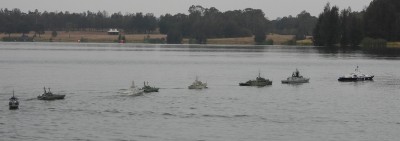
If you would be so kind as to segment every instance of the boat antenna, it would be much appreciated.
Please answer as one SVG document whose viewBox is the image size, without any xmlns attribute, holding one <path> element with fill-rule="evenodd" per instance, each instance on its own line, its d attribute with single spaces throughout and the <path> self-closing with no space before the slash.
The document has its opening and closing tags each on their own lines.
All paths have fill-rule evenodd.
<svg viewBox="0 0 400 141">
<path fill-rule="evenodd" d="M 259 68 L 259 73 L 258 77 L 260 77 L 260 70 Z"/>
<path fill-rule="evenodd" d="M 13 98 L 14 96 L 14 88 L 13 90 Z"/>
<path fill-rule="evenodd" d="M 44 93 L 46 93 L 46 90 L 44 86 Z"/>
</svg>

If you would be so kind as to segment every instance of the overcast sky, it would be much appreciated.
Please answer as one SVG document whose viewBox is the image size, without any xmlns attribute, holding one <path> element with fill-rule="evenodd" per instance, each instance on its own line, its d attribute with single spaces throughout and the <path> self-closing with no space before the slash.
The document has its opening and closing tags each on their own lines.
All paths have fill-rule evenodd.
<svg viewBox="0 0 400 141">
<path fill-rule="evenodd" d="M 269 19 L 275 19 L 278 17 L 282 17 L 290 15 L 295 16 L 302 11 L 305 10 L 316 16 L 320 13 L 327 2 L 329 2 L 333 5 L 337 5 L 341 9 L 351 7 L 353 11 L 360 11 L 366 7 L 373 0 L 0 0 L 0 8 L 6 8 L 10 9 L 14 8 L 18 8 L 25 12 L 31 10 L 37 9 L 40 11 L 59 11 L 82 12 L 89 10 L 92 11 L 100 11 L 104 10 L 110 13 L 118 12 L 127 13 L 134 13 L 139 12 L 148 13 L 152 13 L 157 16 L 168 13 L 172 14 L 181 13 L 188 14 L 188 8 L 192 5 L 200 5 L 206 8 L 215 7 L 221 11 L 244 9 L 247 8 L 262 9 L 268 18 Z"/>
</svg>

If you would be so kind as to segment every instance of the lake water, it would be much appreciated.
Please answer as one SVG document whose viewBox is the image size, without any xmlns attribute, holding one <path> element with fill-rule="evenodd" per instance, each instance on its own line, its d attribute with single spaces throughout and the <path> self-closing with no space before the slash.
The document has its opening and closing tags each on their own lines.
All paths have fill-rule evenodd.
<svg viewBox="0 0 400 141">
<path fill-rule="evenodd" d="M 0 43 L 0 140 L 38 140 L 42 141 L 67 140 L 119 141 L 123 140 L 170 141 L 215 141 L 242 140 L 263 141 L 267 140 L 280 141 L 334 141 L 353 140 L 374 141 L 381 140 L 392 141 L 400 139 L 400 54 L 376 54 L 359 50 L 326 50 L 314 47 L 262 46 L 222 46 L 119 44 L 32 43 Z M 147 94 L 140 96 L 127 96 L 118 92 L 122 89 L 129 88 L 133 79 L 140 86 L 147 80 L 150 85 L 160 87 L 160 92 Z M 360 66 L 360 71 L 375 74 L 374 81 L 341 83 L 337 81 L 338 77 L 354 71 L 356 66 Z M 261 88 L 253 87 L 241 87 L 237 84 L 257 77 L 259 70 L 262 76 L 272 80 L 274 85 Z M 309 83 L 298 85 L 281 84 L 280 81 L 290 76 L 297 67 L 303 76 L 311 78 Z M 51 87 L 54 93 L 66 94 L 66 99 L 57 101 L 40 101 L 35 98 L 42 93 L 44 86 Z M 20 100 L 20 110 L 8 111 L 8 101 L 13 90 Z M 194 81 L 197 75 L 201 81 L 208 83 L 209 89 L 203 90 L 190 90 L 186 88 Z"/>
</svg>

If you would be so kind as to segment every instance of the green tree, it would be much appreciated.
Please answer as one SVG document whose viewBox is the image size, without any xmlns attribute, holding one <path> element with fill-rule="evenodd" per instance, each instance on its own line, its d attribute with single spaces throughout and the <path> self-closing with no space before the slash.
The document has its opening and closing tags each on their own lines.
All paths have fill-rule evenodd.
<svg viewBox="0 0 400 141">
<path fill-rule="evenodd" d="M 167 43 L 170 44 L 181 44 L 182 40 L 182 34 L 177 30 L 170 30 L 167 35 Z"/>
<path fill-rule="evenodd" d="M 343 46 L 348 46 L 350 42 L 350 24 L 349 25 L 351 19 L 350 17 L 351 9 L 349 8 L 347 9 L 343 9 L 340 14 L 340 22 L 341 20 L 340 29 L 341 33 L 340 40 L 340 45 Z"/>
<path fill-rule="evenodd" d="M 314 27 L 313 36 L 313 41 L 314 45 L 319 46 L 333 46 L 339 43 L 340 37 L 340 27 L 339 12 L 338 14 L 339 9 L 335 6 L 334 5 L 331 9 L 329 2 L 325 7 L 323 13 L 320 14 L 315 29 Z"/>
<path fill-rule="evenodd" d="M 364 22 L 366 34 L 367 37 L 377 38 L 381 38 L 386 40 L 389 41 L 399 41 L 400 39 L 400 1 L 398 0 L 373 0 L 370 4 L 368 8 L 366 10 L 364 16 Z"/>
<path fill-rule="evenodd" d="M 257 30 L 254 35 L 254 40 L 256 43 L 257 44 L 263 44 L 266 40 L 266 35 L 264 31 L 262 30 Z"/>
<path fill-rule="evenodd" d="M 40 35 L 45 33 L 45 28 L 43 24 L 36 24 L 35 26 L 34 24 L 34 29 L 33 29 L 35 33 L 35 35 L 38 34 L 40 39 L 41 36 Z"/>
<path fill-rule="evenodd" d="M 361 42 L 364 37 L 364 33 L 363 18 L 363 14 L 359 12 L 354 12 L 350 14 L 350 21 L 349 25 L 350 31 L 349 35 L 350 45 L 354 47 L 355 46 L 359 46 Z"/>
</svg>

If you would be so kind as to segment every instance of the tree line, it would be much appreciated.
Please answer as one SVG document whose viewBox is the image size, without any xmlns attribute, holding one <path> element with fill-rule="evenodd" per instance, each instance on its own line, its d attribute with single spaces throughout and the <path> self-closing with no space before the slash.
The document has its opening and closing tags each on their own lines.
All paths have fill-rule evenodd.
<svg viewBox="0 0 400 141">
<path fill-rule="evenodd" d="M 10 34 L 15 33 L 25 34 L 31 32 L 41 35 L 46 31 L 104 31 L 110 28 L 116 28 L 121 29 L 126 33 L 159 33 L 167 35 L 167 43 L 181 43 L 183 38 L 188 38 L 189 42 L 201 44 L 207 43 L 207 39 L 213 38 L 254 37 L 256 43 L 265 43 L 267 33 L 272 33 L 288 35 L 295 35 L 295 39 L 299 40 L 304 39 L 308 36 L 312 36 L 313 44 L 319 46 L 358 46 L 366 39 L 370 39 L 380 41 L 400 41 L 400 0 L 373 0 L 367 8 L 359 12 L 353 11 L 349 8 L 340 10 L 337 6 L 332 6 L 328 3 L 318 17 L 311 16 L 309 12 L 303 11 L 294 17 L 290 16 L 269 20 L 262 10 L 249 8 L 242 10 L 233 10 L 222 12 L 214 7 L 207 8 L 197 5 L 190 6 L 188 10 L 188 14 L 179 13 L 174 15 L 166 14 L 156 17 L 150 13 L 133 13 L 121 14 L 120 12 L 110 14 L 106 11 L 74 13 L 66 12 L 45 12 L 34 11 L 22 12 L 18 9 L 0 9 L 0 33 Z"/>
<path fill-rule="evenodd" d="M 159 23 L 159 27 L 160 33 L 176 38 L 168 38 L 166 42 L 173 43 L 179 43 L 182 37 L 192 39 L 196 43 L 202 44 L 207 42 L 207 38 L 220 38 L 243 37 L 252 36 L 254 33 L 259 32 L 263 33 L 265 35 L 268 25 L 268 20 L 265 16 L 264 12 L 259 9 L 253 9 L 249 8 L 242 10 L 237 10 L 231 11 L 221 12 L 217 9 L 213 7 L 209 8 L 205 8 L 201 6 L 191 6 L 188 11 L 189 11 L 189 15 L 181 14 L 177 14 L 173 15 L 167 14 L 160 16 Z"/>
<path fill-rule="evenodd" d="M 110 28 L 118 28 L 123 30 L 128 33 L 150 33 L 155 31 L 157 27 L 158 21 L 156 17 L 152 14 L 148 13 L 148 14 L 139 13 L 122 15 L 120 12 L 109 15 L 106 11 L 92 12 L 89 11 L 80 13 L 60 12 L 46 12 L 48 11 L 40 12 L 37 10 L 25 13 L 20 11 L 20 10 L 16 8 L 11 10 L 5 9 L 0 9 L 0 33 L 10 34 L 15 33 L 20 33 L 24 34 L 28 33 L 32 31 L 39 35 L 44 33 L 45 30 L 56 31 L 104 31 Z"/>
<path fill-rule="evenodd" d="M 343 47 L 350 46 L 357 46 L 364 43 L 373 44 L 381 44 L 385 45 L 387 41 L 400 41 L 400 1 L 396 0 L 373 0 L 367 8 L 360 12 L 354 12 L 349 8 L 340 10 L 337 6 L 331 7 L 329 3 L 324 7 L 323 12 L 319 15 L 317 23 L 313 31 L 313 44 L 319 46 L 336 46 L 338 45 Z"/>
<path fill-rule="evenodd" d="M 18 33 L 25 34 L 31 32 L 40 35 L 47 31 L 104 31 L 110 28 L 116 28 L 124 30 L 125 33 L 151 33 L 158 32 L 169 35 L 167 38 L 168 43 L 180 43 L 183 38 L 188 38 L 195 43 L 206 43 L 208 38 L 218 38 L 247 37 L 257 35 L 258 42 L 265 42 L 265 34 L 269 32 L 275 32 L 279 34 L 293 34 L 303 38 L 308 35 L 311 35 L 310 29 L 315 25 L 316 17 L 313 17 L 308 13 L 304 11 L 296 17 L 291 16 L 269 21 L 262 10 L 249 8 L 242 10 L 236 10 L 221 12 L 216 7 L 205 8 L 198 5 L 194 5 L 188 8 L 189 15 L 180 13 L 175 15 L 167 14 L 156 17 L 150 13 L 145 14 L 141 13 L 133 13 L 121 14 L 120 12 L 110 14 L 105 11 L 92 12 L 90 11 L 80 13 L 60 12 L 40 12 L 36 10 L 25 13 L 18 9 L 0 9 L 0 33 L 4 33 L 9 35 L 13 33 Z"/>
</svg>

